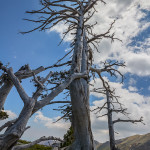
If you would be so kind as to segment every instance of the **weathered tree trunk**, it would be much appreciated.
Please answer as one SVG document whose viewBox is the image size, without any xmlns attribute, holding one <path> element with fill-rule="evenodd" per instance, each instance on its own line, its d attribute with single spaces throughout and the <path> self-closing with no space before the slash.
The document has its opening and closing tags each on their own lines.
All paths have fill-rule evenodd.
<svg viewBox="0 0 150 150">
<path fill-rule="evenodd" d="M 9 93 L 13 86 L 13 83 L 10 81 L 5 81 L 4 84 L 0 89 L 0 111 L 3 109 L 4 105 L 4 104 Z"/>
<path fill-rule="evenodd" d="M 72 82 L 70 86 L 70 91 L 72 106 L 72 123 L 74 132 L 75 140 L 74 142 L 69 149 L 72 150 L 94 150 L 93 138 L 91 128 L 90 116 L 89 107 L 89 90 L 88 79 L 86 79 L 80 78 L 82 79 L 77 79 Z M 88 49 L 87 43 L 85 40 L 85 32 L 83 28 L 83 16 L 81 15 L 79 18 L 77 33 L 76 37 L 76 41 L 75 45 L 73 58 L 72 63 L 72 67 L 71 69 L 72 73 L 77 72 L 86 72 L 88 73 Z M 82 15 L 82 11 L 81 9 L 80 12 Z"/>
<path fill-rule="evenodd" d="M 70 90 L 72 105 L 72 111 L 73 115 L 72 120 L 73 129 L 74 131 L 75 141 L 71 148 L 73 150 L 92 150 L 94 149 L 92 132 L 91 131 L 91 126 L 89 112 L 89 105 L 87 105 L 88 103 L 89 98 L 88 85 L 86 80 L 82 79 L 78 79 L 78 80 L 73 81 L 71 85 L 70 86 Z"/>
<path fill-rule="evenodd" d="M 25 105 L 25 106 L 22 111 L 20 115 L 14 124 L 10 125 L 7 129 L 4 134 L 0 135 L 0 150 L 11 150 L 11 149 L 16 143 L 20 138 L 26 129 L 26 126 L 28 121 L 31 116 L 33 108 L 35 104 L 35 101 L 32 101 L 31 99 L 30 103 L 26 104 Z"/>
<path fill-rule="evenodd" d="M 110 99 L 108 90 L 107 92 L 106 90 L 107 101 L 108 115 L 108 122 L 109 132 L 110 146 L 110 150 L 118 150 L 116 147 L 115 139 L 114 134 L 114 129 L 112 117 L 112 111 Z"/>
<path fill-rule="evenodd" d="M 37 95 L 32 96 L 32 98 L 27 95 L 23 88 L 18 79 L 14 74 L 12 68 L 7 69 L 6 67 L 2 66 L 1 67 L 1 68 L 6 70 L 9 76 L 17 90 L 20 97 L 24 103 L 24 106 L 18 118 L 7 123 L 0 127 L 1 128 L 0 130 L 3 130 L 6 126 L 7 128 L 7 130 L 3 133 L 5 134 L 0 135 L 0 150 L 11 150 L 16 143 L 20 138 L 26 129 L 29 129 L 26 126 L 29 119 L 34 113 L 35 112 L 42 108 L 46 105 L 50 104 L 51 99 L 52 100 L 67 87 L 68 87 L 73 80 L 76 79 L 84 77 L 86 77 L 88 76 L 84 73 L 78 73 L 74 74 L 68 79 L 61 84 L 53 90 L 51 92 L 48 96 L 39 101 L 36 101 L 37 99 L 38 92 L 42 92 L 41 91 L 39 88 L 37 91 Z M 49 73 L 43 80 L 42 84 L 44 84 L 47 80 L 49 77 L 51 73 Z"/>
</svg>

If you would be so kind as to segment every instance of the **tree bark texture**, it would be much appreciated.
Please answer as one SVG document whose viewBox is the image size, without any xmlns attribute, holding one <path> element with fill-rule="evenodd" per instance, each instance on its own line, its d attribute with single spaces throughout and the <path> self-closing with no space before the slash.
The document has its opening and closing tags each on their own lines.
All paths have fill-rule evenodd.
<svg viewBox="0 0 150 150">
<path fill-rule="evenodd" d="M 35 104 L 35 101 L 30 101 L 30 103 L 24 105 L 26 106 L 22 109 L 22 111 L 20 115 L 14 124 L 10 125 L 4 133 L 5 134 L 0 135 L 0 150 L 11 150 L 11 149 L 16 143 L 20 138 L 26 129 L 26 126 L 29 119 L 32 113 L 33 108 Z"/>
<path fill-rule="evenodd" d="M 88 85 L 84 79 L 80 79 L 73 81 L 70 86 L 70 90 L 72 106 L 72 123 L 74 132 L 75 140 L 71 148 L 73 150 L 94 150 L 93 139 L 91 128 L 90 118 L 89 111 L 89 98 Z"/>
<path fill-rule="evenodd" d="M 112 117 L 112 111 L 110 99 L 108 90 L 106 94 L 107 98 L 107 102 L 108 114 L 108 122 L 109 132 L 110 146 L 110 150 L 118 150 L 116 147 L 115 139 L 114 134 L 114 129 Z"/>
<path fill-rule="evenodd" d="M 4 84 L 0 89 L 0 111 L 3 109 L 6 99 L 9 93 L 13 86 L 13 83 L 10 81 L 5 81 Z"/>
<path fill-rule="evenodd" d="M 72 107 L 72 124 L 74 132 L 75 140 L 74 142 L 69 149 L 72 150 L 94 150 L 93 137 L 91 129 L 90 115 L 89 106 L 89 90 L 88 79 L 86 79 L 80 78 L 82 79 L 77 79 L 73 81 L 70 85 L 70 91 Z M 87 43 L 84 38 L 85 34 L 83 27 L 83 16 L 82 14 L 79 18 L 78 26 L 77 30 L 75 47 L 74 48 L 73 60 L 72 61 L 71 73 L 78 72 L 86 72 L 88 73 L 88 49 Z M 83 14 L 81 9 L 79 13 Z"/>
</svg>

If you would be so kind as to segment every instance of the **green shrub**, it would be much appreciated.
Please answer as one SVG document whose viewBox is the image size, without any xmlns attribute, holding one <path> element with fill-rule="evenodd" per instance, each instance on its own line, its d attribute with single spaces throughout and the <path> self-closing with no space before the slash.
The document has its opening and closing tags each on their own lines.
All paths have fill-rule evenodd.
<svg viewBox="0 0 150 150">
<path fill-rule="evenodd" d="M 4 111 L 0 111 L 0 120 L 3 120 L 8 118 L 10 116 Z"/>
<path fill-rule="evenodd" d="M 61 144 L 61 147 L 65 147 L 68 146 L 72 144 L 74 140 L 73 130 L 72 125 L 64 136 L 64 140 L 65 142 Z"/>
</svg>

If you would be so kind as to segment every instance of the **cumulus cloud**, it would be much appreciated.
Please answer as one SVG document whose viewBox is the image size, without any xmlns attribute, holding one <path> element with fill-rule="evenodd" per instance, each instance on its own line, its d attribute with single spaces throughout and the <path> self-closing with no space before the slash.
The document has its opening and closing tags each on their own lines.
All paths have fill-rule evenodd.
<svg viewBox="0 0 150 150">
<path fill-rule="evenodd" d="M 93 29 L 93 32 L 98 33 L 105 33 L 108 29 L 113 21 L 113 20 L 117 20 L 116 21 L 112 30 L 112 33 L 115 32 L 115 36 L 122 40 L 123 42 L 116 41 L 112 44 L 110 40 L 104 39 L 102 40 L 98 48 L 100 52 L 101 53 L 96 53 L 98 52 L 94 51 L 94 59 L 95 63 L 99 63 L 100 61 L 104 61 L 107 59 L 115 59 L 121 61 L 125 61 L 127 65 L 126 69 L 121 70 L 121 67 L 120 69 L 123 73 L 127 73 L 127 72 L 138 75 L 139 76 L 145 76 L 150 75 L 150 54 L 149 56 L 150 51 L 149 47 L 150 43 L 150 39 L 148 37 L 141 43 L 138 41 L 134 42 L 137 44 L 130 44 L 133 42 L 133 38 L 139 36 L 144 31 L 150 27 L 150 23 L 144 20 L 143 18 L 146 18 L 146 13 L 142 10 L 146 10 L 149 11 L 150 9 L 150 2 L 146 0 L 116 0 L 108 1 L 106 0 L 106 6 L 101 3 L 99 3 L 96 7 L 97 11 L 90 21 L 89 23 L 93 23 L 96 21 L 98 22 L 97 26 Z M 59 33 L 61 38 L 63 37 L 63 33 L 68 27 L 69 26 L 63 24 L 63 23 L 59 25 L 54 27 L 51 31 L 55 31 Z M 73 38 L 69 34 L 64 41 L 69 41 Z M 62 27 L 60 29 L 60 26 L 64 26 Z"/>
<path fill-rule="evenodd" d="M 29 141 L 30 139 L 31 141 L 40 138 L 38 137 L 47 136 L 51 136 L 58 137 L 63 139 L 64 134 L 66 133 L 70 126 L 70 123 L 63 120 L 57 121 L 59 122 L 53 123 L 56 121 L 60 118 L 60 116 L 51 118 L 52 117 L 48 117 L 44 115 L 41 111 L 38 111 L 32 119 L 30 120 L 28 125 L 32 127 L 29 129 L 24 133 L 22 138 Z"/>
<path fill-rule="evenodd" d="M 61 22 L 59 23 L 49 30 L 48 33 L 49 33 L 53 31 L 59 33 L 61 39 L 64 39 L 64 41 L 66 42 L 70 41 L 69 42 L 73 39 L 73 35 L 69 34 L 66 35 L 65 38 L 64 37 L 65 34 L 63 33 L 68 29 L 69 25 L 67 24 L 63 24 L 65 23 Z"/>
<path fill-rule="evenodd" d="M 28 140 L 34 140 L 42 136 L 51 136 L 63 138 L 63 135 L 66 133 L 70 126 L 70 123 L 68 122 L 63 121 L 65 120 L 61 120 L 55 123 L 54 122 L 60 118 L 60 116 L 52 118 L 50 117 L 45 116 L 41 111 L 38 111 L 33 118 L 33 120 L 30 120 L 29 124 L 31 127 L 30 129 L 25 132 L 22 138 Z"/>
<path fill-rule="evenodd" d="M 53 123 L 56 121 L 61 117 L 59 116 L 54 118 L 50 118 L 43 115 L 43 113 L 39 111 L 40 112 L 37 112 L 35 117 L 34 122 L 38 123 L 42 123 L 45 127 L 53 129 L 53 128 L 58 129 L 63 129 L 67 130 L 69 128 L 70 124 L 66 122 L 65 125 L 63 120 L 57 121 L 59 122 Z"/>
<path fill-rule="evenodd" d="M 6 111 L 9 116 L 9 119 L 13 119 L 17 117 L 17 115 L 13 112 L 10 110 L 5 110 L 5 113 Z"/>
<path fill-rule="evenodd" d="M 1 120 L 0 121 L 0 126 L 4 125 L 7 121 L 17 118 L 17 114 L 16 114 L 10 110 L 5 110 L 5 113 L 6 111 L 9 116 L 7 119 Z M 1 132 L 3 133 L 5 130 L 5 129 Z"/>
<path fill-rule="evenodd" d="M 136 80 L 132 78 L 130 78 L 129 81 L 129 85 L 135 85 L 136 84 Z"/>
<path fill-rule="evenodd" d="M 100 20 L 100 24 L 94 29 L 96 33 L 101 31 L 107 31 L 109 25 L 114 19 L 118 18 L 116 22 L 112 31 L 113 32 L 114 31 L 115 32 L 115 36 L 122 40 L 124 42 L 123 43 L 116 41 L 112 44 L 111 41 L 105 39 L 101 41 L 101 43 L 99 47 L 100 52 L 99 56 L 95 51 L 94 57 L 95 59 L 95 63 L 99 63 L 99 61 L 103 61 L 107 59 L 114 59 L 126 62 L 126 69 L 124 69 L 120 68 L 120 69 L 123 73 L 127 73 L 127 72 L 141 76 L 145 76 L 150 75 L 150 72 L 148 68 L 150 68 L 149 42 L 149 38 L 145 38 L 145 40 L 140 43 L 141 42 L 135 41 L 136 44 L 130 44 L 133 42 L 133 38 L 138 36 L 149 27 L 150 27 L 150 23 L 145 21 L 146 20 L 142 19 L 146 17 L 146 13 L 142 12 L 144 7 L 146 10 L 145 3 L 147 3 L 147 8 L 149 8 L 150 7 L 149 2 L 144 1 L 144 3 L 142 3 L 143 1 L 130 0 L 124 1 L 113 0 L 110 2 L 108 2 L 106 6 L 98 5 L 97 8 L 98 11 L 95 18 L 93 16 L 93 20 L 99 18 L 103 18 L 101 19 Z"/>
<path fill-rule="evenodd" d="M 130 86 L 128 88 L 130 92 L 135 92 L 139 90 L 135 87 L 131 86 Z"/>
</svg>

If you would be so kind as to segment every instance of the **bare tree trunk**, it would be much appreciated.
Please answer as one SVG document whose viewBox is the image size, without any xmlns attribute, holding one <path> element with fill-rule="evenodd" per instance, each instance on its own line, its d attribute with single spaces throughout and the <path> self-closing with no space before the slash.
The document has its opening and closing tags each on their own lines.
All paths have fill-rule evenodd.
<svg viewBox="0 0 150 150">
<path fill-rule="evenodd" d="M 93 137 L 91 129 L 90 115 L 89 110 L 89 90 L 88 79 L 86 79 L 80 78 L 82 79 L 77 79 L 73 81 L 70 85 L 70 91 L 72 106 L 72 124 L 74 132 L 75 140 L 74 142 L 69 149 L 72 150 L 94 150 Z M 72 67 L 71 69 L 72 73 L 77 72 L 88 72 L 88 55 L 87 43 L 85 40 L 85 33 L 83 27 L 83 17 L 82 14 L 79 19 L 79 20 L 77 32 L 73 58 L 72 63 Z M 81 15 L 82 13 L 82 10 L 80 10 Z"/>
<path fill-rule="evenodd" d="M 10 81 L 5 81 L 4 84 L 0 89 L 0 111 L 3 109 L 4 105 L 4 104 L 9 93 L 13 86 L 13 83 Z"/>
<path fill-rule="evenodd" d="M 7 129 L 4 134 L 0 135 L 0 150 L 11 150 L 11 149 L 16 143 L 20 138 L 26 129 L 26 126 L 29 119 L 32 113 L 33 108 L 35 104 L 35 101 L 32 100 L 29 104 L 26 104 L 22 111 L 20 115 L 14 124 L 10 125 Z"/>
<path fill-rule="evenodd" d="M 106 90 L 107 101 L 108 115 L 108 123 L 109 131 L 110 145 L 110 150 L 118 150 L 116 147 L 115 139 L 114 134 L 114 129 L 112 117 L 112 111 L 110 99 L 108 90 L 107 92 Z"/>
<path fill-rule="evenodd" d="M 87 105 L 88 103 L 89 97 L 88 86 L 87 81 L 83 79 L 81 79 L 73 81 L 71 85 L 70 86 L 70 90 L 72 105 L 72 110 L 73 114 L 72 121 L 73 129 L 74 131 L 75 141 L 71 148 L 73 150 L 94 150 L 93 140 L 93 136 L 92 136 L 90 119 L 89 112 L 89 105 Z"/>
</svg>

